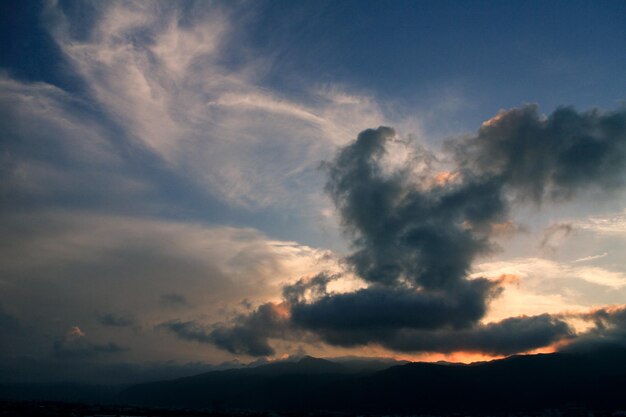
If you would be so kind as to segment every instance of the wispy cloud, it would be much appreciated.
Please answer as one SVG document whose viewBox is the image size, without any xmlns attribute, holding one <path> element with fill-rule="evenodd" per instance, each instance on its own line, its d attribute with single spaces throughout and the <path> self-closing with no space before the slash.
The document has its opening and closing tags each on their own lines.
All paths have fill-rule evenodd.
<svg viewBox="0 0 626 417">
<path fill-rule="evenodd" d="M 572 261 L 576 263 L 592 261 L 594 260 L 601 259 L 607 256 L 608 254 L 609 253 L 605 252 L 604 253 L 596 255 L 588 256 L 576 259 L 576 260 Z"/>
<path fill-rule="evenodd" d="M 163 9 L 158 3 L 140 4 L 115 2 L 95 10 L 95 25 L 85 38 L 77 39 L 73 36 L 68 19 L 60 7 L 50 7 L 53 38 L 88 86 L 91 98 L 101 105 L 112 121 L 122 127 L 129 140 L 157 155 L 167 166 L 200 188 L 218 195 L 230 203 L 247 207 L 281 206 L 293 201 L 310 200 L 317 187 L 301 187 L 302 183 L 310 184 L 316 179 L 312 175 L 320 161 L 330 156 L 334 146 L 350 139 L 365 125 L 378 125 L 385 119 L 374 99 L 347 93 L 336 88 L 302 87 L 306 100 L 296 101 L 264 86 L 258 81 L 266 65 L 252 60 L 242 67 L 234 68 L 225 65 L 221 58 L 236 43 L 237 37 L 229 10 L 218 5 L 208 13 L 198 13 L 184 19 L 177 7 Z M 304 193 L 300 199 L 292 198 L 297 193 Z"/>
<path fill-rule="evenodd" d="M 586 220 L 577 222 L 576 226 L 583 230 L 609 235 L 626 235 L 626 213 L 617 213 L 617 214 L 602 216 L 591 216 Z"/>
</svg>

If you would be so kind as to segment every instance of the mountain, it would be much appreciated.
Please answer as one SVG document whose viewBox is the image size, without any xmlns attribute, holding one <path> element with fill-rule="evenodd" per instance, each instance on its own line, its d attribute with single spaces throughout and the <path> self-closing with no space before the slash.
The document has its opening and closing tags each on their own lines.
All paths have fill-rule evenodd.
<svg viewBox="0 0 626 417">
<path fill-rule="evenodd" d="M 355 372 L 367 372 L 380 371 L 397 365 L 401 365 L 409 363 L 409 361 L 403 360 L 397 360 L 392 358 L 376 357 L 365 357 L 348 356 L 344 357 L 338 357 L 330 359 L 334 362 L 342 364 L 347 368 Z"/>
<path fill-rule="evenodd" d="M 626 349 L 615 347 L 596 351 L 513 356 L 505 359 L 468 365 L 460 364 L 413 363 L 393 366 L 383 370 L 355 366 L 348 361 L 339 362 L 306 357 L 297 362 L 281 362 L 250 368 L 211 372 L 191 377 L 136 385 L 123 390 L 119 399 L 125 403 L 159 406 L 194 407 L 221 409 L 295 411 L 327 410 L 376 413 L 405 412 L 495 412 L 537 410 L 574 404 L 594 408 L 626 408 Z"/>
<path fill-rule="evenodd" d="M 349 403 L 358 404 L 359 410 L 367 410 L 371 412 L 437 412 L 442 413 L 465 412 L 502 412 L 518 410 L 539 410 L 576 404 L 591 408 L 623 408 L 626 404 L 626 350 L 620 349 L 590 355 L 565 353 L 514 356 L 506 359 L 471 365 L 444 365 L 425 363 L 413 363 L 389 369 L 355 381 L 351 386 L 340 387 L 341 393 L 331 401 L 344 409 Z"/>
<path fill-rule="evenodd" d="M 249 409 L 265 410 L 278 409 L 300 409 L 304 405 L 315 407 L 315 400 L 310 393 L 319 390 L 323 390 L 328 384 L 350 378 L 355 372 L 344 365 L 327 360 L 306 356 L 296 362 L 278 362 L 251 368 L 235 369 L 205 373 L 196 376 L 137 385 L 122 391 L 120 398 L 121 402 L 145 405 Z"/>
</svg>

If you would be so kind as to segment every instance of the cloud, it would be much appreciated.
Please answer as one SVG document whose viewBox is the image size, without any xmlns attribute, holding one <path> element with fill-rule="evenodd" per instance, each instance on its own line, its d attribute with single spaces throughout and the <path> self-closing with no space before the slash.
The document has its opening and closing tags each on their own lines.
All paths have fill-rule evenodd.
<svg viewBox="0 0 626 417">
<path fill-rule="evenodd" d="M 519 198 L 540 202 L 545 199 L 562 200 L 574 198 L 578 192 L 595 188 L 608 192 L 616 191 L 624 185 L 626 150 L 626 109 L 609 112 L 596 110 L 580 113 L 570 107 L 561 107 L 546 117 L 539 115 L 537 106 L 528 105 L 523 107 L 502 112 L 484 124 L 476 135 L 451 145 L 456 151 L 456 158 L 463 171 L 496 179 Z"/>
<path fill-rule="evenodd" d="M 253 306 L 280 295 L 282 283 L 292 280 L 293 275 L 304 276 L 321 269 L 331 268 L 336 261 L 328 256 L 328 252 L 292 242 L 273 239 L 253 228 L 209 227 L 198 223 L 104 214 L 87 211 L 25 211 L 3 216 L 0 224 L 3 234 L 0 268 L 4 307 L 27 331 L 11 337 L 2 351 L 12 355 L 46 356 L 53 348 L 54 341 L 48 335 L 53 328 L 77 326 L 92 339 L 93 344 L 104 346 L 111 339 L 130 350 L 123 352 L 125 360 L 138 362 L 171 360 L 198 361 L 209 357 L 217 361 L 227 360 L 230 356 L 209 345 L 200 349 L 162 332 L 133 332 L 137 325 L 146 330 L 171 319 L 173 311 L 181 321 L 220 322 L 242 311 L 238 301 L 246 297 Z M 164 308 L 163 299 L 178 302 L 183 293 L 187 303 L 182 309 Z M 93 355 L 93 361 L 106 360 L 103 347 L 100 353 Z M 61 356 L 71 347 L 60 345 L 56 348 Z M 88 357 L 88 346 L 79 350 Z"/>
<path fill-rule="evenodd" d="M 395 288 L 373 287 L 343 294 L 331 294 L 321 297 L 310 303 L 296 303 L 291 306 L 292 322 L 302 327 L 322 334 L 326 331 L 348 334 L 352 331 L 376 331 L 394 330 L 400 328 L 425 329 L 435 329 L 444 327 L 459 328 L 469 327 L 485 315 L 487 294 L 494 291 L 494 284 L 485 280 L 476 280 L 467 284 L 468 288 L 452 292 L 431 293 L 403 288 Z"/>
<path fill-rule="evenodd" d="M 475 258 L 493 251 L 492 237 L 501 233 L 501 225 L 511 223 L 510 215 L 512 203 L 570 200 L 580 192 L 591 189 L 610 194 L 621 186 L 626 167 L 626 111 L 579 113 L 570 108 L 560 108 L 548 117 L 539 116 L 536 106 L 527 106 L 501 113 L 483 125 L 476 134 L 447 144 L 458 167 L 453 171 L 441 171 L 439 161 L 430 152 L 419 150 L 392 169 L 387 167 L 390 146 L 398 141 L 394 130 L 387 127 L 365 130 L 351 143 L 340 149 L 334 159 L 324 165 L 328 176 L 326 190 L 339 211 L 345 233 L 350 237 L 355 251 L 346 257 L 346 262 L 353 272 L 369 284 L 367 288 L 340 294 L 326 291 L 330 278 L 319 274 L 307 283 L 300 281 L 283 291 L 290 321 L 297 328 L 310 332 L 331 345 L 348 346 L 379 344 L 392 350 L 409 351 L 450 352 L 457 350 L 479 351 L 491 354 L 510 354 L 546 346 L 574 336 L 573 329 L 558 317 L 549 315 L 510 317 L 495 323 L 481 323 L 492 300 L 501 294 L 505 280 L 468 276 Z M 607 276 L 591 268 L 578 268 L 578 275 L 586 281 L 610 286 L 621 285 L 621 278 Z M 257 313 L 238 317 L 236 323 L 223 332 L 230 339 L 245 343 L 249 338 L 233 338 Z M 559 225 L 544 237 L 544 247 L 556 233 L 570 233 L 571 225 Z M 270 354 L 267 334 L 263 334 L 263 349 L 248 349 L 247 353 Z M 308 301 L 305 296 L 308 290 L 312 295 Z"/>
<path fill-rule="evenodd" d="M 75 342 L 74 343 L 60 342 L 55 342 L 53 350 L 53 355 L 58 358 L 69 359 L 77 359 L 90 358 L 95 356 L 120 353 L 120 352 L 124 352 L 129 349 L 119 346 L 118 344 L 111 342 L 104 344 L 95 344 Z"/>
<path fill-rule="evenodd" d="M 279 338 L 286 339 L 288 334 L 292 337 L 292 333 L 288 333 L 289 328 L 288 311 L 285 307 L 279 304 L 268 303 L 260 306 L 252 313 L 237 318 L 235 326 L 223 325 L 218 325 L 211 333 L 212 342 L 218 347 L 225 349 L 232 353 L 239 354 L 245 354 L 253 356 L 264 356 L 273 355 L 275 352 L 268 342 L 268 338 Z"/>
<path fill-rule="evenodd" d="M 162 304 L 173 306 L 186 306 L 190 304 L 187 299 L 184 295 L 176 293 L 170 293 L 168 294 L 162 294 L 159 298 Z"/>
<path fill-rule="evenodd" d="M 234 353 L 255 356 L 270 356 L 276 353 L 270 344 L 270 339 L 322 341 L 335 346 L 350 347 L 375 344 L 393 351 L 408 352 L 435 352 L 448 353 L 457 351 L 476 352 L 493 355 L 508 355 L 551 345 L 575 337 L 575 331 L 558 316 L 548 315 L 511 317 L 498 322 L 458 327 L 435 321 L 440 313 L 434 305 L 430 310 L 421 303 L 415 306 L 410 294 L 401 293 L 366 304 L 369 300 L 358 292 L 332 296 L 325 296 L 319 301 L 308 305 L 296 303 L 292 305 L 267 303 L 248 314 L 236 317 L 230 325 L 203 326 L 193 322 L 169 322 L 162 325 L 179 337 L 203 343 L 210 343 Z M 447 321 L 461 320 L 459 311 L 448 311 L 448 315 L 456 317 Z M 339 306 L 327 306 L 331 301 Z"/>
<path fill-rule="evenodd" d="M 551 345 L 557 342 L 573 338 L 575 333 L 566 322 L 547 314 L 536 316 L 525 316 L 508 318 L 499 322 L 483 325 L 479 325 L 473 328 L 459 331 L 441 330 L 433 332 L 424 332 L 412 330 L 405 330 L 392 334 L 390 338 L 379 342 L 393 350 L 414 352 L 420 351 L 448 353 L 458 351 L 479 352 L 492 355 L 509 355 Z"/>
<path fill-rule="evenodd" d="M 549 253 L 554 254 L 565 238 L 569 236 L 573 232 L 574 228 L 573 224 L 567 223 L 557 223 L 549 227 L 544 231 L 543 238 L 540 244 L 540 248 L 545 250 Z"/>
<path fill-rule="evenodd" d="M 597 196 L 621 189 L 624 176 L 624 111 L 580 113 L 565 107 L 544 118 L 533 105 L 502 112 L 475 133 L 450 143 L 443 157 L 383 127 L 362 132 L 354 142 L 348 143 L 365 126 L 385 125 L 388 117 L 374 97 L 335 85 L 300 85 L 292 95 L 265 84 L 272 58 L 245 56 L 238 5 L 219 4 L 209 9 L 178 4 L 113 2 L 80 4 L 49 2 L 42 19 L 78 82 L 71 90 L 41 82 L 25 83 L 0 74 L 0 122 L 4 135 L 1 154 L 0 193 L 8 207 L 1 220 L 0 282 L 11 315 L 0 312 L 0 325 L 5 329 L 32 325 L 10 349 L 35 356 L 54 345 L 58 355 L 99 358 L 123 349 L 116 344 L 92 343 L 77 334 L 75 342 L 47 340 L 44 329 L 71 326 L 81 316 L 80 331 L 101 342 L 133 320 L 151 328 L 160 323 L 177 337 L 162 337 L 162 333 L 128 336 L 126 356 L 138 360 L 161 360 L 168 357 L 225 358 L 214 346 L 228 353 L 265 356 L 278 352 L 273 341 L 299 338 L 341 346 L 382 345 L 391 350 L 468 348 L 500 353 L 540 346 L 570 336 L 556 317 L 530 316 L 485 325 L 485 316 L 503 291 L 504 280 L 468 275 L 478 257 L 494 252 L 493 237 L 518 229 L 509 212 L 520 202 L 563 202 L 591 189 Z M 291 233 L 280 221 L 273 229 L 265 221 L 267 213 L 300 224 L 329 205 L 321 196 L 319 161 L 326 159 L 327 189 L 355 251 L 344 259 L 349 271 L 340 271 L 328 252 L 294 242 L 267 237 Z M 604 268 L 572 270 L 585 282 L 612 289 L 623 288 L 624 275 Z M 613 219 L 594 219 L 575 228 L 622 234 L 623 216 Z M 267 231 L 202 224 L 227 217 L 229 225 L 254 221 Z M 498 347 L 494 334 L 507 341 L 507 332 L 523 334 L 525 340 Z M 175 321 L 162 304 L 184 305 Z M 238 300 L 244 298 L 258 308 L 243 314 Z M 204 343 L 202 350 L 185 344 L 186 339 Z M 105 311 L 128 311 L 127 316 L 97 313 Z"/>
<path fill-rule="evenodd" d="M 162 300 L 182 304 L 168 295 L 185 296 L 187 305 L 179 311 L 181 321 L 221 321 L 239 312 L 234 306 L 240 298 L 247 298 L 253 306 L 281 293 L 280 283 L 329 267 L 328 251 L 274 237 L 288 235 L 294 224 L 308 232 L 311 228 L 304 224 L 329 204 L 321 196 L 318 164 L 365 125 L 381 123 L 385 117 L 374 98 L 333 85 L 301 85 L 295 94 L 283 93 L 262 83 L 269 64 L 260 57 L 231 65 L 230 57 L 241 50 L 239 5 L 218 5 L 210 8 L 172 4 L 91 3 L 82 6 L 61 2 L 47 2 L 41 21 L 59 48 L 63 68 L 71 82 L 57 85 L 16 80 L 6 73 L 0 74 L 0 123 L 4 136 L 0 157 L 0 192 L 3 202 L 0 281 L 10 309 L 24 326 L 33 326 L 32 333 L 11 341 L 10 351 L 33 355 L 48 355 L 55 341 L 45 337 L 48 329 L 70 326 L 81 316 L 80 328 L 100 342 L 123 332 L 126 359 L 140 361 L 183 357 L 187 360 L 226 359 L 225 355 L 209 346 L 202 350 L 189 348 L 178 339 L 152 333 L 139 335 L 119 331 L 132 319 L 148 329 L 171 318 Z M 225 221 L 229 224 L 258 224 L 265 232 L 249 227 L 218 227 Z M 276 227 L 265 219 L 280 218 Z M 107 355 L 95 354 L 94 362 Z M 59 353 L 70 347 L 58 345 Z M 252 209 L 265 208 L 262 215 Z"/>
<path fill-rule="evenodd" d="M 77 326 L 73 326 L 66 332 L 65 336 L 65 340 L 70 341 L 74 341 L 82 338 L 86 336 L 86 334 Z"/>
<path fill-rule="evenodd" d="M 590 283 L 604 286 L 616 289 L 618 289 L 626 286 L 626 274 L 614 271 L 609 271 L 605 269 L 596 267 L 582 267 L 574 270 L 574 276 Z"/>
<path fill-rule="evenodd" d="M 386 151 L 386 144 L 393 139 L 395 132 L 389 128 L 382 127 L 376 130 L 367 130 L 361 133 L 356 141 L 342 149 L 333 161 L 327 164 L 329 178 L 326 188 L 338 209 L 347 232 L 355 237 L 352 243 L 359 249 L 348 257 L 348 261 L 354 268 L 356 273 L 366 281 L 386 285 L 396 285 L 404 281 L 430 289 L 445 289 L 460 285 L 474 257 L 489 250 L 489 243 L 481 233 L 475 233 L 464 225 L 464 220 L 477 227 L 494 220 L 502 220 L 506 206 L 495 185 L 487 181 L 483 183 L 470 182 L 461 186 L 437 186 L 420 191 L 412 182 L 408 171 L 401 170 L 388 176 L 384 175 L 380 162 Z"/>
<path fill-rule="evenodd" d="M 583 320 L 592 323 L 592 327 L 580 335 L 567 349 L 572 350 L 588 349 L 600 346 L 613 345 L 619 345 L 626 346 L 626 306 L 610 306 L 594 309 L 588 312 L 576 313 L 569 313 L 569 316 Z"/>
<path fill-rule="evenodd" d="M 111 313 L 106 313 L 98 317 L 98 322 L 104 326 L 117 327 L 128 327 L 136 325 L 134 318 L 127 316 L 120 315 L 116 315 Z"/>
<path fill-rule="evenodd" d="M 323 296 L 327 295 L 327 288 L 330 283 L 337 280 L 342 277 L 339 275 L 333 275 L 326 273 L 319 273 L 312 277 L 308 278 L 302 278 L 295 282 L 284 286 L 282 291 L 284 299 L 290 304 L 298 304 L 303 302 L 310 298 L 316 299 Z"/>
<path fill-rule="evenodd" d="M 202 343 L 211 343 L 234 354 L 243 354 L 253 356 L 269 356 L 275 353 L 274 349 L 268 343 L 268 338 L 285 338 L 289 330 L 288 310 L 283 304 L 265 303 L 249 314 L 240 315 L 233 320 L 233 325 L 218 324 L 208 328 L 193 321 L 182 322 L 177 320 L 161 324 L 157 327 L 166 329 L 183 339 L 195 341 Z"/>
<path fill-rule="evenodd" d="M 3 138 L 1 160 L 4 168 L 0 172 L 0 191 L 7 207 L 16 210 L 32 210 L 39 207 L 61 206 L 74 207 L 78 204 L 85 206 L 105 206 L 118 209 L 145 208 L 144 200 L 153 193 L 152 183 L 141 176 L 138 170 L 127 167 L 125 153 L 109 127 L 95 116 L 88 103 L 54 86 L 43 83 L 25 83 L 11 79 L 5 73 L 0 73 L 0 125 L 3 131 Z"/>
<path fill-rule="evenodd" d="M 596 255 L 587 256 L 585 257 L 579 258 L 573 261 L 575 263 L 585 262 L 592 261 L 596 261 L 594 260 L 605 258 L 608 254 L 609 253 L 605 252 L 604 253 Z"/>
<path fill-rule="evenodd" d="M 608 216 L 593 216 L 583 221 L 576 222 L 576 227 L 593 232 L 605 235 L 612 235 L 623 236 L 626 232 L 626 213 L 620 213 Z"/>
<path fill-rule="evenodd" d="M 49 6 L 46 12 L 50 32 L 70 66 L 87 85 L 90 100 L 99 105 L 106 119 L 119 127 L 128 145 L 139 148 L 158 160 L 163 168 L 176 174 L 178 180 L 196 188 L 196 192 L 216 197 L 230 205 L 247 208 L 296 206 L 303 210 L 316 209 L 324 204 L 320 198 L 316 170 L 319 161 L 330 156 L 335 145 L 344 142 L 358 132 L 361 126 L 384 121 L 383 112 L 371 97 L 347 92 L 336 86 L 301 86 L 300 97 L 296 100 L 262 84 L 261 80 L 271 66 L 271 57 L 244 58 L 239 66 L 227 64 L 246 50 L 245 39 L 235 24 L 242 23 L 238 5 L 217 4 L 210 8 L 153 3 L 143 5 L 119 2 L 105 5 L 87 5 L 82 12 L 91 14 L 93 26 L 77 35 L 71 5 Z"/>
<path fill-rule="evenodd" d="M 53 348 L 53 357 L 63 359 L 84 359 L 102 355 L 115 354 L 129 350 L 126 348 L 122 347 L 115 343 L 111 342 L 104 344 L 95 344 L 87 341 L 85 333 L 77 326 L 72 326 L 66 333 L 62 339 L 55 341 Z"/>
<path fill-rule="evenodd" d="M 471 275 L 475 277 L 484 275 L 495 278 L 503 274 L 512 274 L 520 277 L 525 281 L 534 285 L 548 285 L 555 282 L 564 289 L 564 282 L 576 279 L 592 284 L 607 287 L 613 289 L 618 289 L 626 286 L 626 275 L 622 272 L 600 267 L 592 267 L 578 264 L 600 258 L 594 256 L 581 260 L 576 260 L 569 264 L 541 258 L 519 258 L 506 261 L 482 263 L 476 266 L 477 272 Z"/>
</svg>

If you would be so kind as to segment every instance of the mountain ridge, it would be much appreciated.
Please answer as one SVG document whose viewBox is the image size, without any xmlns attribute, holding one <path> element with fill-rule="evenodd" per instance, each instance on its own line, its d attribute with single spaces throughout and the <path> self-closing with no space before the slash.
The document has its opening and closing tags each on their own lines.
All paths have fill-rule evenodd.
<svg viewBox="0 0 626 417">
<path fill-rule="evenodd" d="M 161 407 L 177 407 L 219 410 L 282 411 L 330 411 L 380 414 L 393 413 L 450 413 L 526 411 L 563 407 L 574 404 L 590 407 L 626 409 L 626 348 L 614 346 L 586 351 L 569 351 L 547 354 L 518 355 L 496 360 L 466 364 L 460 363 L 405 362 L 382 358 L 318 358 L 307 356 L 251 366 L 205 372 L 193 376 L 121 386 L 100 386 L 70 383 L 28 384 L 0 384 L 0 399 L 77 401 L 91 403 L 109 403 Z"/>
<path fill-rule="evenodd" d="M 384 412 L 416 412 L 495 411 L 509 409 L 536 409 L 561 406 L 568 403 L 584 403 L 590 406 L 608 405 L 625 407 L 626 399 L 621 393 L 626 390 L 626 348 L 615 348 L 610 355 L 597 355 L 574 352 L 514 356 L 499 360 L 470 364 L 441 364 L 425 362 L 413 362 L 373 371 L 357 371 L 325 359 L 307 357 L 297 362 L 265 365 L 245 370 L 210 372 L 181 380 L 139 384 L 125 389 L 119 398 L 127 403 L 162 406 L 217 407 L 231 409 L 296 411 L 319 410 Z"/>
</svg>

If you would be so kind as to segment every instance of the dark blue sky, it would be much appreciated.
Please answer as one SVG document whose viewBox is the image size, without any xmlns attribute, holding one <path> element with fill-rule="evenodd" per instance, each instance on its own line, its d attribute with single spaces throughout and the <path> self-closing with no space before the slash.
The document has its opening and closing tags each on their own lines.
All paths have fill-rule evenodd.
<svg viewBox="0 0 626 417">
<path fill-rule="evenodd" d="M 539 103 L 546 112 L 565 103 L 581 108 L 596 106 L 608 108 L 615 106 L 623 97 L 626 86 L 623 70 L 626 66 L 626 4 L 621 1 L 522 1 L 506 2 L 484 1 L 373 1 L 309 2 L 274 1 L 257 3 L 252 7 L 242 2 L 232 13 L 244 23 L 235 33 L 239 46 L 221 58 L 231 65 L 244 62 L 252 56 L 272 56 L 272 68 L 261 81 L 270 87 L 298 91 L 302 83 L 313 82 L 341 83 L 371 92 L 383 100 L 400 101 L 404 108 L 422 110 L 441 95 L 455 91 L 471 100 L 472 108 L 458 116 L 463 127 L 470 128 L 499 109 L 531 102 Z M 47 32 L 40 2 L 2 2 L 2 50 L 0 65 L 22 79 L 49 81 L 67 88 L 76 88 L 80 81 L 64 63 L 58 48 Z M 78 35 L 89 31 L 94 14 L 88 4 L 73 2 L 60 2 L 73 18 L 73 34 Z"/>
<path fill-rule="evenodd" d="M 398 100 L 408 108 L 425 109 L 443 93 L 454 91 L 468 98 L 473 107 L 458 116 L 462 127 L 469 127 L 500 109 L 531 102 L 539 103 L 546 112 L 565 103 L 583 108 L 595 106 L 612 108 L 622 98 L 626 83 L 623 71 L 626 66 L 626 3 L 618 1 L 593 2 L 585 1 L 530 1 L 508 2 L 482 1 L 395 1 L 313 2 L 302 4 L 274 1 L 250 32 L 250 40 L 261 53 L 277 53 L 276 70 L 267 81 L 276 85 L 290 82 L 290 77 L 341 82 L 371 91 L 385 100 Z"/>
</svg>

